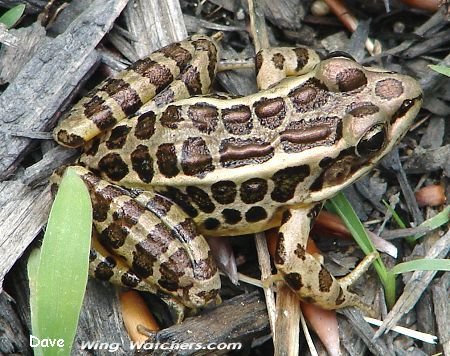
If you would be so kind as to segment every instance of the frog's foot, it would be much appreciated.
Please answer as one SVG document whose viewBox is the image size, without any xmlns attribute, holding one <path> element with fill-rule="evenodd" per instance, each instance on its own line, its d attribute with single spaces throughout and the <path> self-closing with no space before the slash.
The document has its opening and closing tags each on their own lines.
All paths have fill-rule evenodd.
<svg viewBox="0 0 450 356">
<path fill-rule="evenodd" d="M 306 244 L 310 226 L 311 215 L 309 209 L 293 209 L 288 211 L 284 214 L 279 234 L 279 240 L 275 257 L 275 263 L 279 273 L 282 274 L 285 281 L 297 294 L 303 300 L 318 305 L 325 309 L 336 309 L 351 306 L 355 306 L 373 315 L 371 308 L 365 304 L 357 295 L 349 291 L 348 287 L 352 284 L 362 275 L 366 272 L 370 265 L 377 256 L 376 253 L 368 255 L 350 274 L 343 278 L 338 280 L 331 275 L 322 263 L 321 263 L 312 255 L 306 252 Z"/>
<path fill-rule="evenodd" d="M 170 312 L 172 319 L 175 324 L 179 324 L 180 323 L 184 320 L 187 310 L 187 308 L 181 303 L 176 299 L 170 296 L 166 295 L 158 295 L 161 299 L 167 306 Z"/>
<path fill-rule="evenodd" d="M 166 294 L 162 294 L 156 285 L 147 283 L 126 265 L 122 259 L 118 258 L 107 251 L 98 241 L 98 234 L 94 229 L 92 237 L 89 271 L 90 275 L 100 280 L 107 281 L 113 284 L 143 291 L 158 295 L 162 301 L 166 304 L 170 312 L 173 321 L 178 324 L 182 322 L 186 313 L 186 306 L 173 296 Z M 142 328 L 144 334 L 147 335 Z"/>
<path fill-rule="evenodd" d="M 185 317 L 196 316 L 199 310 L 198 308 L 191 309 L 193 308 L 186 308 L 184 304 L 180 303 L 180 301 L 176 299 L 169 295 L 158 294 L 161 299 L 168 307 L 172 317 L 172 320 L 177 324 L 181 323 Z M 208 306 L 216 306 L 221 304 L 222 302 L 221 296 L 217 294 L 214 300 L 209 303 L 208 302 Z"/>
<path fill-rule="evenodd" d="M 372 252 L 364 257 L 364 258 L 356 267 L 356 268 L 344 277 L 340 278 L 339 281 L 340 285 L 344 288 L 347 288 L 356 282 L 370 267 L 375 260 L 375 259 L 379 257 L 379 253 L 377 252 Z"/>
<path fill-rule="evenodd" d="M 94 226 L 98 233 L 98 242 L 103 248 L 96 246 L 97 255 L 93 254 L 91 264 L 91 275 L 120 285 L 154 293 L 159 292 L 172 296 L 189 309 L 199 308 L 215 300 L 220 287 L 220 278 L 208 245 L 203 237 L 198 234 L 194 222 L 181 209 L 168 199 L 154 192 L 131 192 L 102 180 L 81 166 L 73 167 L 87 185 L 92 199 L 94 215 Z"/>
<path fill-rule="evenodd" d="M 158 295 L 163 302 L 168 306 L 172 319 L 176 323 L 180 323 L 184 319 L 186 308 L 184 304 L 174 297 L 166 294 L 162 294 L 154 284 L 144 283 L 146 282 L 125 264 L 123 259 L 118 258 L 110 253 L 102 246 L 98 240 L 98 233 L 93 229 L 91 247 L 89 271 L 90 275 L 100 280 L 107 281 L 113 284 L 143 291 Z"/>
</svg>

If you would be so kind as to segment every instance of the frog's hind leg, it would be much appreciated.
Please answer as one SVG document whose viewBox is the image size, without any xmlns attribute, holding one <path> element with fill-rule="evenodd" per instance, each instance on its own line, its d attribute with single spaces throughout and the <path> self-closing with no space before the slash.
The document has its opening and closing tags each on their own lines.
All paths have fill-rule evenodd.
<svg viewBox="0 0 450 356">
<path fill-rule="evenodd" d="M 195 309 L 215 300 L 220 284 L 219 275 L 208 246 L 204 238 L 198 234 L 193 221 L 171 202 L 153 192 L 139 193 L 131 192 L 101 179 L 83 167 L 75 165 L 73 168 L 87 185 L 91 196 L 94 214 L 93 219 L 95 228 L 98 232 L 98 240 L 116 259 L 100 254 L 103 258 L 96 260 L 94 275 L 128 287 L 154 292 L 159 291 L 173 297 L 188 308 Z M 111 260 L 117 268 L 105 265 Z"/>
<path fill-rule="evenodd" d="M 150 102 L 146 110 L 152 110 L 170 102 L 194 95 L 208 92 L 216 70 L 218 55 L 218 46 L 216 41 L 205 36 L 193 36 L 191 39 L 171 44 L 137 61 L 125 70 L 120 72 L 113 78 L 109 78 L 102 82 L 76 104 L 54 130 L 54 137 L 56 141 L 65 146 L 72 147 L 82 146 L 102 132 L 109 130 L 125 118 L 133 115 L 146 103 Z"/>
<path fill-rule="evenodd" d="M 279 232 L 279 238 L 275 260 L 275 265 L 287 284 L 294 290 L 301 299 L 315 304 L 327 309 L 336 309 L 351 306 L 355 306 L 371 314 L 371 308 L 364 304 L 357 295 L 349 291 L 348 287 L 366 271 L 377 256 L 373 254 L 368 256 L 346 277 L 338 279 L 332 276 L 320 261 L 306 251 L 306 246 L 314 208 L 289 209 L 283 214 L 282 223 Z"/>
</svg>

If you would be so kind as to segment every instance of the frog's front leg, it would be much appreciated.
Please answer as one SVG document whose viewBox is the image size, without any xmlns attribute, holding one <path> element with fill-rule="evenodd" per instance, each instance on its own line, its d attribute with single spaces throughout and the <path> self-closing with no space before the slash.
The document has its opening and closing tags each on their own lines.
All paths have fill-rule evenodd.
<svg viewBox="0 0 450 356">
<path fill-rule="evenodd" d="M 314 207 L 296 209 L 292 208 L 284 212 L 280 229 L 277 249 L 275 257 L 275 265 L 287 284 L 293 289 L 302 300 L 318 305 L 325 309 L 336 309 L 351 306 L 355 306 L 370 313 L 370 308 L 355 294 L 350 292 L 347 288 L 366 271 L 377 255 L 372 254 L 368 256 L 346 277 L 339 279 L 334 278 L 320 261 L 306 251 L 308 237 L 313 216 L 316 210 Z"/>
<path fill-rule="evenodd" d="M 271 47 L 273 48 L 262 49 L 258 52 L 255 58 L 256 77 L 258 88 L 263 90 L 273 86 L 278 83 L 286 77 L 302 75 L 311 72 L 320 61 L 318 54 L 314 50 L 303 47 Z"/>
<path fill-rule="evenodd" d="M 96 277 L 129 287 L 150 292 L 161 292 L 172 297 L 188 308 L 193 309 L 201 307 L 215 299 L 220 288 L 220 279 L 207 243 L 197 231 L 194 222 L 175 204 L 163 196 L 151 191 L 129 191 L 101 179 L 83 167 L 75 165 L 73 168 L 87 185 L 93 205 L 94 214 L 93 218 L 94 226 L 98 233 L 98 241 L 108 252 L 99 251 L 92 258 L 91 272 Z"/>
</svg>

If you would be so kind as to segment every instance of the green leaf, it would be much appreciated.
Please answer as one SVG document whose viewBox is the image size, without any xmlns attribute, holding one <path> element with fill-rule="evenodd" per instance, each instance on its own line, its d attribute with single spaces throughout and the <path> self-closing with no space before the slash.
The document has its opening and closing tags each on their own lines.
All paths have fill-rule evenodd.
<svg viewBox="0 0 450 356">
<path fill-rule="evenodd" d="M 366 255 L 376 251 L 376 250 L 365 229 L 355 212 L 343 193 L 341 192 L 326 203 L 326 207 L 339 215 L 351 233 L 357 243 Z M 382 261 L 379 257 L 374 261 L 374 266 L 384 287 L 385 291 L 386 301 L 391 308 L 395 302 L 395 276 L 391 272 L 387 270 Z"/>
<path fill-rule="evenodd" d="M 10 9 L 1 16 L 0 17 L 0 23 L 1 23 L 5 24 L 8 29 L 11 28 L 19 21 L 23 14 L 25 9 L 25 5 L 24 4 L 20 4 Z"/>
<path fill-rule="evenodd" d="M 92 209 L 89 194 L 84 183 L 73 169 L 69 167 L 62 180 L 51 210 L 47 227 L 42 244 L 39 262 L 39 256 L 34 255 L 28 265 L 29 269 L 31 295 L 33 299 L 30 301 L 33 319 L 33 335 L 41 340 L 63 340 L 64 347 L 53 346 L 43 348 L 45 356 L 60 355 L 69 355 L 75 335 L 88 276 L 89 253 L 92 222 Z"/>
<path fill-rule="evenodd" d="M 369 254 L 376 251 L 375 247 L 373 246 L 372 242 L 368 236 L 366 231 L 355 212 L 343 193 L 338 193 L 336 196 L 329 200 L 329 202 L 332 206 L 332 210 L 338 214 L 344 222 L 347 227 L 350 231 L 355 240 L 364 252 L 364 253 Z M 327 209 L 329 206 L 327 202 Z"/>
<path fill-rule="evenodd" d="M 441 226 L 447 224 L 450 220 L 450 205 L 446 207 L 440 212 L 433 217 L 425 221 L 420 225 L 418 226 L 423 227 L 427 227 L 432 230 L 436 229 Z M 425 233 L 419 233 L 412 237 L 416 240 L 425 235 L 427 234 Z"/>
<path fill-rule="evenodd" d="M 397 264 L 391 269 L 391 273 L 398 274 L 410 272 L 414 272 L 419 270 L 426 271 L 450 271 L 450 260 L 446 259 L 434 259 L 431 258 L 427 259 L 419 259 Z"/>
<path fill-rule="evenodd" d="M 419 227 L 426 227 L 428 231 L 423 233 L 418 233 L 413 236 L 406 237 L 406 240 L 410 243 L 414 243 L 418 239 L 422 237 L 431 231 L 436 229 L 443 225 L 447 224 L 450 220 L 450 206 L 446 206 L 442 211 L 431 218 L 422 223 Z M 395 211 L 387 202 L 383 200 L 383 204 L 390 210 L 394 218 L 398 225 L 402 228 L 406 228 L 406 224 L 403 222 Z"/>
<path fill-rule="evenodd" d="M 438 65 L 429 65 L 430 68 L 439 73 L 447 76 L 450 77 L 450 67 Z"/>
</svg>

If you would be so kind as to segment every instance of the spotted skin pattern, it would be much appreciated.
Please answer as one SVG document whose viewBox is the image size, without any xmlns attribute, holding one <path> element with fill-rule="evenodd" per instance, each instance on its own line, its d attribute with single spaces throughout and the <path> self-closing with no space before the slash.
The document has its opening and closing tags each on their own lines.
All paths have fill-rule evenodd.
<svg viewBox="0 0 450 356">
<path fill-rule="evenodd" d="M 219 55 L 217 43 L 204 36 L 195 36 L 191 39 L 170 45 L 137 62 L 113 79 L 109 79 L 74 107 L 55 130 L 55 139 L 67 146 L 85 145 L 77 170 L 90 189 L 94 210 L 94 224 L 99 235 L 95 239 L 100 247 L 92 252 L 91 273 L 99 278 L 135 288 L 169 295 L 187 308 L 196 308 L 213 301 L 220 287 L 217 271 L 203 236 L 231 236 L 258 232 L 280 226 L 275 263 L 278 271 L 299 297 L 328 309 L 354 305 L 364 307 L 357 296 L 347 289 L 367 269 L 375 256 L 369 256 L 347 277 L 336 280 L 317 259 L 305 251 L 309 229 L 323 202 L 364 174 L 397 143 L 412 123 L 421 105 L 421 91 L 416 81 L 406 76 L 362 66 L 349 58 L 335 57 L 320 61 L 315 51 L 304 48 L 272 48 L 258 52 L 255 59 L 259 92 L 245 97 L 231 97 L 219 94 L 206 95 L 213 80 Z"/>
</svg>

